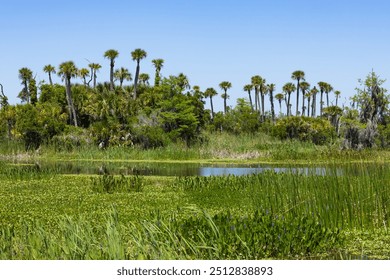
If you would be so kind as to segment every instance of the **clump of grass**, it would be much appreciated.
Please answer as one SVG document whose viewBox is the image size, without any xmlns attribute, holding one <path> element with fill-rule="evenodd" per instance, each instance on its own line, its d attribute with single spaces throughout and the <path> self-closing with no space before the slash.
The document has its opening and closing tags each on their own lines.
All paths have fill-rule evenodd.
<svg viewBox="0 0 390 280">
<path fill-rule="evenodd" d="M 130 176 L 126 176 L 122 175 L 118 176 L 104 174 L 104 175 L 96 177 L 91 177 L 92 185 L 92 190 L 99 193 L 107 193 L 130 192 L 141 192 L 143 188 L 144 184 L 144 178 L 138 175 Z"/>
</svg>

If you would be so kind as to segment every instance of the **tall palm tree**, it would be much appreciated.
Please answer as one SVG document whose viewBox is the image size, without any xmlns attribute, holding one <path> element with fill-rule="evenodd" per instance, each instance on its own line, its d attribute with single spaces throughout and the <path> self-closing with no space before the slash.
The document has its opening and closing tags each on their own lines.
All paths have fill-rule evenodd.
<svg viewBox="0 0 390 280">
<path fill-rule="evenodd" d="M 310 84 L 305 81 L 302 81 L 300 84 L 300 88 L 302 92 L 302 107 L 301 116 L 305 116 L 305 108 L 306 110 L 305 103 L 305 98 L 307 90 L 310 88 Z"/>
<path fill-rule="evenodd" d="M 268 84 L 267 87 L 269 95 L 271 107 L 271 117 L 273 124 L 275 121 L 275 115 L 274 104 L 274 100 L 273 93 L 275 90 L 276 85 L 274 84 Z"/>
<path fill-rule="evenodd" d="M 114 71 L 115 59 L 118 57 L 119 53 L 118 51 L 113 49 L 109 49 L 104 53 L 104 57 L 110 60 L 110 90 L 113 91 L 114 89 Z"/>
<path fill-rule="evenodd" d="M 88 83 L 89 85 L 89 83 L 93 78 L 93 88 L 96 88 L 97 72 L 102 66 L 100 64 L 96 63 L 90 63 L 89 66 L 91 70 L 91 79 Z"/>
<path fill-rule="evenodd" d="M 253 90 L 253 86 L 252 84 L 248 84 L 244 86 L 243 89 L 245 91 L 248 93 L 250 104 L 252 112 L 254 111 L 253 102 L 252 103 L 251 92 L 252 88 Z"/>
<path fill-rule="evenodd" d="M 332 90 L 333 92 L 333 87 L 329 84 L 327 84 L 325 88 L 326 97 L 327 103 L 327 107 L 329 107 L 329 94 Z"/>
<path fill-rule="evenodd" d="M 261 100 L 261 121 L 264 122 L 265 120 L 265 95 L 266 95 L 268 90 L 266 84 L 266 80 L 264 79 L 263 78 L 259 89 Z"/>
<path fill-rule="evenodd" d="M 85 68 L 81 68 L 79 71 L 78 75 L 83 79 L 83 82 L 86 87 L 87 85 L 86 76 L 87 78 L 90 74 L 90 71 L 89 70 Z"/>
<path fill-rule="evenodd" d="M 122 89 L 123 85 L 123 81 L 125 80 L 130 81 L 132 80 L 131 72 L 130 74 L 129 70 L 123 67 L 122 67 L 119 69 L 115 70 L 114 75 L 114 77 L 120 81 L 120 86 Z"/>
<path fill-rule="evenodd" d="M 227 81 L 224 81 L 219 84 L 220 88 L 224 90 L 224 93 L 221 95 L 224 100 L 224 114 L 226 114 L 227 110 L 227 102 L 226 102 L 229 97 L 228 93 L 227 95 L 227 90 L 231 88 L 232 86 L 232 84 L 231 83 Z"/>
<path fill-rule="evenodd" d="M 212 118 L 214 121 L 214 111 L 212 97 L 217 95 L 218 94 L 216 90 L 213 88 L 207 88 L 204 93 L 206 98 L 208 97 L 210 98 L 210 102 Z"/>
<path fill-rule="evenodd" d="M 282 111 L 282 100 L 286 99 L 285 98 L 285 95 L 283 93 L 279 93 L 275 95 L 275 98 L 278 100 L 279 104 L 279 115 Z"/>
<path fill-rule="evenodd" d="M 334 105 L 338 106 L 338 100 L 341 94 L 341 92 L 337 90 L 334 92 L 336 99 L 336 104 Z"/>
<path fill-rule="evenodd" d="M 311 116 L 314 117 L 316 116 L 316 106 L 317 102 L 316 101 L 318 92 L 320 91 L 314 86 L 312 90 L 311 89 L 310 94 L 312 97 L 312 111 Z"/>
<path fill-rule="evenodd" d="M 157 86 L 160 84 L 161 76 L 160 77 L 160 72 L 163 66 L 164 62 L 164 60 L 162 59 L 153 59 L 152 62 L 156 70 L 155 71 L 155 81 L 154 85 Z"/>
<path fill-rule="evenodd" d="M 297 92 L 296 107 L 296 116 L 300 115 L 299 114 L 299 97 L 300 81 L 305 79 L 305 73 L 303 71 L 299 70 L 293 72 L 291 77 L 293 80 L 297 80 L 297 84 L 296 88 Z"/>
<path fill-rule="evenodd" d="M 133 61 L 136 61 L 137 64 L 136 69 L 134 81 L 134 93 L 133 98 L 136 99 L 137 97 L 137 88 L 139 76 L 140 68 L 140 61 L 146 57 L 147 55 L 146 51 L 143 50 L 138 48 L 139 49 L 135 49 L 131 54 Z"/>
<path fill-rule="evenodd" d="M 22 101 L 26 101 L 24 102 L 30 103 L 30 94 L 28 85 L 31 80 L 33 77 L 33 72 L 28 68 L 24 67 L 24 68 L 19 69 L 19 79 L 23 80 L 22 81 L 23 88 L 21 93 L 20 93 L 18 97 L 20 97 Z"/>
<path fill-rule="evenodd" d="M 259 102 L 260 102 L 259 95 L 259 91 L 261 83 L 262 85 L 262 80 L 263 80 L 261 76 L 257 75 L 251 77 L 251 82 L 254 88 L 255 92 L 255 111 L 261 110 L 260 109 Z"/>
<path fill-rule="evenodd" d="M 320 114 L 322 117 L 323 109 L 323 94 L 326 90 L 328 84 L 325 82 L 320 81 L 319 83 L 318 81 L 318 85 L 320 89 Z"/>
<path fill-rule="evenodd" d="M 283 91 L 286 93 L 287 101 L 286 99 L 287 112 L 287 116 L 291 116 L 291 106 L 290 101 L 291 93 L 295 91 L 296 89 L 295 85 L 293 83 L 289 82 L 290 83 L 286 83 L 283 87 Z"/>
<path fill-rule="evenodd" d="M 66 93 L 69 110 L 70 122 L 74 124 L 77 128 L 78 124 L 77 120 L 76 111 L 73 102 L 71 88 L 71 78 L 73 78 L 77 76 L 78 71 L 73 61 L 68 61 L 61 64 L 60 63 L 58 75 L 62 77 L 65 81 Z"/>
<path fill-rule="evenodd" d="M 52 78 L 51 74 L 53 73 L 54 75 L 56 72 L 55 67 L 50 64 L 44 66 L 43 71 L 48 74 L 49 80 L 50 85 L 53 85 Z"/>
</svg>

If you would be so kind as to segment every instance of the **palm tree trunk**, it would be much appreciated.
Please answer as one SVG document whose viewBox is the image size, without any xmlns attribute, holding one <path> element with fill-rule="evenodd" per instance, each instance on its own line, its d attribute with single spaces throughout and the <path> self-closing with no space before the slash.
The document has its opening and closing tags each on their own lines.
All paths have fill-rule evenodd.
<svg viewBox="0 0 390 280">
<path fill-rule="evenodd" d="M 302 109 L 301 116 L 305 116 L 305 93 L 302 89 Z"/>
<path fill-rule="evenodd" d="M 270 95 L 271 111 L 271 115 L 272 123 L 276 122 L 275 121 L 275 116 L 274 105 L 274 101 L 272 89 L 269 93 Z"/>
<path fill-rule="evenodd" d="M 210 103 L 212 116 L 212 120 L 214 120 L 214 113 L 213 104 L 212 97 L 210 94 Z"/>
<path fill-rule="evenodd" d="M 291 93 L 288 93 L 287 106 L 287 116 L 290 116 L 291 114 L 290 99 Z"/>
<path fill-rule="evenodd" d="M 258 94 L 258 90 L 255 86 L 255 111 L 258 111 L 258 101 L 259 97 Z"/>
<path fill-rule="evenodd" d="M 137 97 L 137 87 L 139 75 L 140 68 L 139 64 L 139 60 L 137 60 L 137 64 L 135 76 L 134 83 L 134 92 L 133 99 L 135 100 Z"/>
<path fill-rule="evenodd" d="M 66 92 L 68 104 L 70 116 L 70 120 L 71 124 L 73 121 L 74 126 L 77 127 L 78 126 L 76 113 L 74 105 L 72 100 L 71 93 L 71 88 L 70 77 L 66 77 Z"/>
<path fill-rule="evenodd" d="M 307 112 L 307 116 L 310 117 L 310 96 L 308 96 L 308 101 Z"/>
<path fill-rule="evenodd" d="M 311 117 L 315 117 L 316 115 L 316 94 L 313 95 L 312 106 L 312 112 Z"/>
<path fill-rule="evenodd" d="M 251 94 L 250 90 L 248 90 L 249 99 L 252 112 L 254 111 L 253 105 L 252 101 Z"/>
<path fill-rule="evenodd" d="M 298 111 L 299 107 L 299 95 L 300 83 L 300 79 L 297 79 L 297 93 L 296 108 L 296 116 L 298 116 L 299 110 Z"/>
<path fill-rule="evenodd" d="M 48 76 L 49 74 L 49 81 L 50 85 L 53 85 L 52 79 L 50 71 L 49 70 Z"/>
<path fill-rule="evenodd" d="M 114 59 L 111 59 L 110 68 L 110 90 L 113 91 L 114 89 Z"/>
<path fill-rule="evenodd" d="M 329 94 L 330 93 L 326 92 L 327 106 L 328 108 L 329 106 Z"/>
<path fill-rule="evenodd" d="M 227 94 L 225 90 L 224 103 L 224 113 L 226 116 L 227 108 Z"/>
<path fill-rule="evenodd" d="M 320 94 L 320 116 L 322 116 L 323 106 L 323 91 L 321 91 Z"/>
<path fill-rule="evenodd" d="M 262 91 L 261 96 L 261 108 L 262 106 L 261 119 L 263 123 L 265 120 L 265 113 L 264 102 L 265 104 L 264 98 L 264 94 Z"/>
</svg>

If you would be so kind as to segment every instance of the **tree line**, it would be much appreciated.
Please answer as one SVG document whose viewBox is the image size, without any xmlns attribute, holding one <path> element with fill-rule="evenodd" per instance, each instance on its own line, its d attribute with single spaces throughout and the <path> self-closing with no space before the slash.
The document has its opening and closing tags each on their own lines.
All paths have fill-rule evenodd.
<svg viewBox="0 0 390 280">
<path fill-rule="evenodd" d="M 182 73 L 165 77 L 160 75 L 165 61 L 160 58 L 151 60 L 155 69 L 153 86 L 149 84 L 150 76 L 146 73 L 140 73 L 141 61 L 147 57 L 147 52 L 140 48 L 131 52 L 131 59 L 136 62 L 134 78 L 127 67 L 115 68 L 115 61 L 120 54 L 116 49 L 108 49 L 102 56 L 109 61 L 110 71 L 109 82 L 97 83 L 97 72 L 103 67 L 98 63 L 89 63 L 87 68 L 77 68 L 73 61 L 62 62 L 57 68 L 50 64 L 44 65 L 43 70 L 48 76 L 48 83 L 42 81 L 37 84 L 33 71 L 26 67 L 19 69 L 19 77 L 22 87 L 19 97 L 23 104 L 10 106 L 2 85 L 0 98 L 2 129 L 2 136 L 11 139 L 22 139 L 36 147 L 42 143 L 60 139 L 75 133 L 68 126 L 79 127 L 90 132 L 92 140 L 104 146 L 116 144 L 141 144 L 144 148 L 162 146 L 168 141 L 184 140 L 189 144 L 195 141 L 202 129 L 231 131 L 235 133 L 246 132 L 253 133 L 261 129 L 276 130 L 290 131 L 286 137 L 295 138 L 302 126 L 313 126 L 314 119 L 326 120 L 332 127 L 338 137 L 341 125 L 350 126 L 344 134 L 349 135 L 355 130 L 357 135 L 369 125 L 374 132 L 371 138 L 377 137 L 379 124 L 383 132 L 387 130 L 388 102 L 387 90 L 382 87 L 383 81 L 373 72 L 367 76 L 365 81 L 360 81 L 362 88 L 358 88 L 350 107 L 340 108 L 338 103 L 341 93 L 333 88 L 329 83 L 321 81 L 312 86 L 306 80 L 304 71 L 299 70 L 292 72 L 291 79 L 295 82 L 288 82 L 283 85 L 281 92 L 275 94 L 277 86 L 259 75 L 252 76 L 249 83 L 243 87 L 243 92 L 247 93 L 247 98 L 239 98 L 235 107 L 226 106 L 232 84 L 228 81 L 222 81 L 219 85 L 223 102 L 223 112 L 215 112 L 213 100 L 219 93 L 212 86 L 202 91 L 199 86 L 190 86 L 187 76 Z M 63 86 L 52 82 L 55 74 L 62 78 Z M 281 128 L 276 127 L 284 118 L 290 121 Z M 295 95 L 295 114 L 292 110 L 292 95 Z M 329 102 L 332 91 L 335 98 L 335 104 Z M 209 99 L 210 109 L 205 109 L 205 99 Z M 278 103 L 279 115 L 275 113 L 275 99 Z M 357 147 L 365 141 L 355 139 Z M 124 81 L 133 81 L 132 85 L 124 85 Z M 82 84 L 75 82 L 75 78 L 81 78 Z M 276 131 L 275 135 L 287 135 Z M 265 110 L 267 102 L 270 110 Z M 319 103 L 319 114 L 316 110 Z M 371 139 L 370 146 L 374 145 Z"/>
</svg>

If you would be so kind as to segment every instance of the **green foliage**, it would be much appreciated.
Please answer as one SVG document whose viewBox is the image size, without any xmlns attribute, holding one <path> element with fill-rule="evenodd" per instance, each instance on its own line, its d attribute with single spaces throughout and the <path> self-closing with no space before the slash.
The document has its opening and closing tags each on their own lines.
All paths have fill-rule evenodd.
<svg viewBox="0 0 390 280">
<path fill-rule="evenodd" d="M 141 192 L 143 188 L 144 184 L 143 178 L 137 175 L 133 176 L 126 176 L 122 175 L 118 177 L 116 176 L 104 174 L 104 175 L 97 177 L 91 177 L 92 185 L 92 190 L 99 193 L 107 193 L 130 192 L 134 191 L 137 192 Z"/>
<path fill-rule="evenodd" d="M 332 141 L 335 136 L 335 132 L 329 121 L 320 118 L 298 117 L 286 117 L 278 120 L 272 132 L 273 135 L 281 139 L 297 139 L 301 141 L 309 141 L 315 143 L 313 144 L 322 145 Z"/>
</svg>

